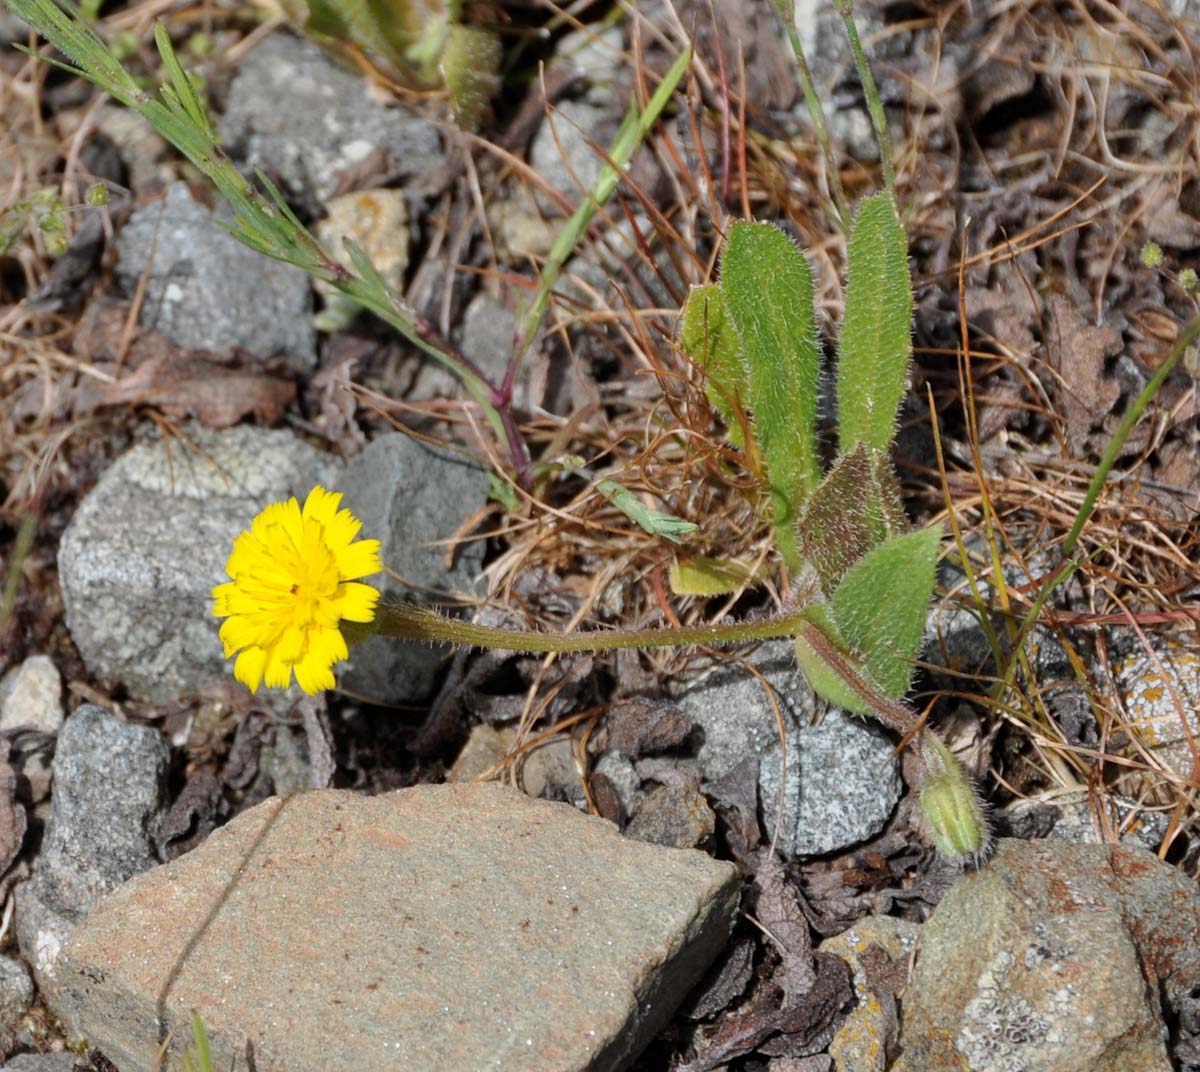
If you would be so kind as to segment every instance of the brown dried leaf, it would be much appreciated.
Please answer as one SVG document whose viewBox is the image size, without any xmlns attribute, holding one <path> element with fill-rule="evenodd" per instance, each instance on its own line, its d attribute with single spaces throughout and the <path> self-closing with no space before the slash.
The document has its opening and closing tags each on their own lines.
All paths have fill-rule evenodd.
<svg viewBox="0 0 1200 1072">
<path fill-rule="evenodd" d="M 698 987 L 691 993 L 689 1002 L 683 1010 L 683 1016 L 693 1021 L 707 1019 L 724 1010 L 744 994 L 752 976 L 756 943 L 747 937 L 733 943 L 717 966 L 712 969 Z"/>
<path fill-rule="evenodd" d="M 782 963 L 779 983 L 783 987 L 785 1007 L 795 1005 L 812 987 L 816 977 L 813 961 L 813 950 L 807 917 L 802 907 L 800 891 L 789 879 L 780 860 L 768 851 L 762 851 L 755 879 L 755 885 L 758 892 L 756 909 L 758 919 L 780 953 Z"/>
<path fill-rule="evenodd" d="M 1083 453 L 1094 426 L 1102 425 L 1103 419 L 1112 412 L 1121 395 L 1121 388 L 1115 380 L 1105 375 L 1105 360 L 1121 352 L 1121 334 L 1110 324 L 1094 325 L 1087 323 L 1074 304 L 1064 297 L 1056 296 L 1048 301 L 1047 334 L 1045 345 L 1047 361 L 1059 378 L 1059 404 L 1065 419 L 1068 448 L 1074 456 Z"/>
<path fill-rule="evenodd" d="M 165 860 L 172 860 L 200 844 L 215 827 L 223 799 L 222 788 L 216 777 L 208 770 L 199 770 L 192 774 L 160 825 L 156 839 L 159 855 Z"/>
<path fill-rule="evenodd" d="M 734 858 L 744 865 L 751 865 L 754 851 L 759 845 L 761 834 L 757 815 L 759 760 L 753 756 L 749 756 L 720 779 L 703 785 L 704 792 L 710 797 L 715 810 L 725 825 L 725 835 Z"/>
</svg>

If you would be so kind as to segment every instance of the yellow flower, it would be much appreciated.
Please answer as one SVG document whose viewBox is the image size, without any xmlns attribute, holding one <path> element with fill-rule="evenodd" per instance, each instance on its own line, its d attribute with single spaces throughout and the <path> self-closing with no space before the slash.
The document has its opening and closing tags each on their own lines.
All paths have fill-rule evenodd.
<svg viewBox="0 0 1200 1072">
<path fill-rule="evenodd" d="M 342 495 L 313 487 L 301 509 L 296 498 L 268 505 L 236 539 L 225 569 L 233 580 L 213 588 L 215 616 L 228 618 L 220 628 L 226 659 L 239 652 L 234 669 L 235 677 L 255 692 L 263 679 L 269 687 L 287 688 L 293 669 L 299 686 L 310 695 L 335 686 L 332 665 L 348 658 L 348 649 L 339 628 L 339 621 L 372 622 L 380 592 L 356 580 L 381 570 L 378 540 L 354 540 L 362 524 L 348 509 L 338 509 Z"/>
</svg>

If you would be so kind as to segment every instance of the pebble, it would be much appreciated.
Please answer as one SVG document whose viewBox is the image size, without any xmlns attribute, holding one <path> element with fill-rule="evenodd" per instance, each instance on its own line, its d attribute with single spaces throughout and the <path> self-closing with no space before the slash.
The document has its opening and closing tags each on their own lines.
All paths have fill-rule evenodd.
<svg viewBox="0 0 1200 1072">
<path fill-rule="evenodd" d="M 62 686 L 61 677 L 52 659 L 46 655 L 33 655 L 7 673 L 0 682 L 0 732 L 28 729 L 49 735 L 56 734 L 63 723 Z"/>
<path fill-rule="evenodd" d="M 794 661 L 790 641 L 766 643 L 750 658 L 772 689 L 786 728 L 787 774 L 778 849 L 787 856 L 828 853 L 861 842 L 881 830 L 899 798 L 902 787 L 893 739 L 870 721 L 831 708 L 815 721 L 818 701 Z M 781 753 L 774 707 L 759 679 L 733 660 L 679 696 L 678 707 L 703 730 L 704 739 L 696 758 L 707 781 L 717 781 L 752 754 L 760 758 L 759 786 L 761 807 L 769 831 L 773 829 L 780 784 Z"/>
<path fill-rule="evenodd" d="M 311 314 L 311 292 L 307 275 L 301 269 L 252 250 L 223 229 L 206 206 L 194 200 L 185 182 L 171 184 L 164 200 L 154 200 L 134 210 L 118 235 L 116 274 L 119 288 L 131 300 L 146 279 L 140 314 L 141 324 L 165 335 L 181 346 L 225 355 L 236 348 L 266 359 L 280 354 L 297 371 L 316 368 L 316 336 Z"/>
<path fill-rule="evenodd" d="M 43 842 L 35 862 L 32 879 L 18 886 L 15 928 L 24 958 L 32 965 L 41 990 L 53 992 L 57 957 L 75 925 L 107 894 L 133 875 L 157 866 L 153 834 L 163 806 L 169 750 L 164 738 L 153 728 L 129 724 L 96 705 L 84 704 L 63 724 L 53 762 L 53 793 Z"/>
<path fill-rule="evenodd" d="M 244 812 L 187 855 L 135 879 L 107 899 L 75 934 L 60 964 L 60 1013 L 124 1072 L 148 1072 L 154 1063 L 160 1022 L 181 1038 L 194 1009 L 208 1027 L 216 1069 L 242 1061 L 249 1040 L 262 1068 L 451 1071 L 485 1068 L 545 1072 L 624 1069 L 661 1028 L 726 942 L 739 899 L 737 868 L 694 851 L 665 849 L 622 838 L 610 823 L 494 784 L 423 785 L 374 797 L 328 789 L 270 801 Z"/>
<path fill-rule="evenodd" d="M 274 33 L 242 58 L 230 89 L 225 112 L 220 124 L 224 146 L 233 158 L 250 168 L 263 168 L 280 177 L 285 189 L 300 196 L 325 200 L 334 194 L 346 170 L 361 167 L 374 152 L 382 152 L 385 162 L 376 170 L 418 184 L 440 173 L 445 160 L 437 127 L 399 104 L 386 105 L 371 93 L 369 80 L 329 58 L 314 43 L 285 32 Z"/>
<path fill-rule="evenodd" d="M 463 543 L 455 552 L 453 566 L 445 567 L 446 543 L 468 517 L 485 503 L 489 483 L 484 468 L 451 452 L 427 445 L 399 432 L 376 438 L 365 450 L 351 458 L 335 489 L 345 493 L 344 504 L 363 522 L 362 537 L 382 540 L 381 559 L 404 583 L 387 573 L 371 579 L 388 599 L 423 599 L 434 593 L 472 592 L 484 553 L 481 541 Z M 446 647 L 373 637 L 351 649 L 351 659 L 341 676 L 341 685 L 353 692 L 380 703 L 408 703 L 428 698 L 446 654 Z"/>
<path fill-rule="evenodd" d="M 33 983 L 28 970 L 20 960 L 14 957 L 0 955 L 0 1023 L 8 1027 L 15 1027 L 31 1006 L 34 995 Z"/>
</svg>

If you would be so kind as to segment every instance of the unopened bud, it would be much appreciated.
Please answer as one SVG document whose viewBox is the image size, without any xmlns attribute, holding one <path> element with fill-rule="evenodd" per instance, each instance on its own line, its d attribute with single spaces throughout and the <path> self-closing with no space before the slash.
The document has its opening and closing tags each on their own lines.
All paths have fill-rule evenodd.
<svg viewBox="0 0 1200 1072">
<path fill-rule="evenodd" d="M 919 792 L 919 802 L 929 836 L 940 855 L 951 862 L 960 863 L 979 859 L 988 845 L 988 831 L 982 805 L 973 784 L 953 754 L 937 737 L 930 733 L 924 737 L 922 755 L 926 763 L 926 776 Z"/>
<path fill-rule="evenodd" d="M 1148 241 L 1142 247 L 1140 253 L 1140 259 L 1142 264 L 1147 268 L 1155 269 L 1161 266 L 1164 259 L 1164 255 L 1160 246 L 1156 242 Z"/>
</svg>

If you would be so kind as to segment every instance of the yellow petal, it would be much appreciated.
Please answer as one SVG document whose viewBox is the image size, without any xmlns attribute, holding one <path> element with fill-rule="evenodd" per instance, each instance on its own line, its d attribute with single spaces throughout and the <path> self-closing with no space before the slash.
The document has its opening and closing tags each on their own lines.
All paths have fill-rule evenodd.
<svg viewBox="0 0 1200 1072">
<path fill-rule="evenodd" d="M 335 554 L 352 543 L 361 529 L 362 524 L 349 509 L 344 509 L 337 512 L 332 518 L 325 522 L 325 536 L 327 545 Z"/>
<path fill-rule="evenodd" d="M 277 646 L 273 646 L 267 653 L 266 665 L 264 675 L 265 681 L 268 687 L 286 689 L 290 683 L 292 664 L 279 657 L 279 650 Z"/>
<path fill-rule="evenodd" d="M 262 679 L 267 658 L 267 654 L 264 649 L 256 647 L 250 647 L 241 652 L 236 661 L 234 669 L 235 678 L 247 686 L 251 692 L 256 692 Z"/>
<path fill-rule="evenodd" d="M 311 490 L 304 503 L 302 514 L 305 519 L 312 519 L 328 525 L 337 512 L 343 494 L 330 492 L 318 484 Z"/>
<path fill-rule="evenodd" d="M 380 592 L 371 586 L 355 582 L 349 582 L 339 586 L 338 592 L 333 601 L 338 608 L 341 617 L 346 620 L 357 622 L 369 622 L 374 619 L 376 606 L 380 598 Z"/>
<path fill-rule="evenodd" d="M 301 688 L 308 694 L 315 694 L 325 690 L 334 688 L 335 680 L 330 664 L 314 651 L 310 651 L 308 655 L 294 666 L 296 678 Z"/>
<path fill-rule="evenodd" d="M 356 542 L 340 549 L 335 547 L 333 552 L 336 559 L 339 577 L 343 580 L 355 580 L 381 571 L 382 565 L 379 555 L 380 541 L 371 539 Z"/>
</svg>

